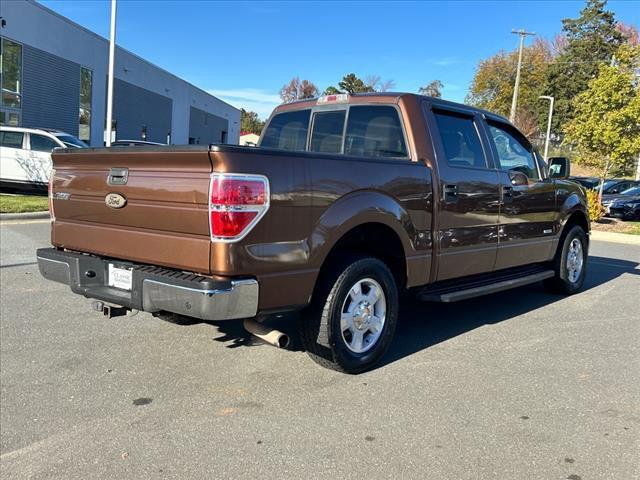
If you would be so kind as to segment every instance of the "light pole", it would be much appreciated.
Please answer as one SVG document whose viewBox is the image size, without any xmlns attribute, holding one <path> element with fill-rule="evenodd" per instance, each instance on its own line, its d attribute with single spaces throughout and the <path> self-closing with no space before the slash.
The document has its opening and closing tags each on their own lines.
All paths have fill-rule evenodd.
<svg viewBox="0 0 640 480">
<path fill-rule="evenodd" d="M 111 146 L 113 107 L 113 92 L 114 74 L 115 52 L 116 17 L 116 0 L 111 0 L 110 38 L 109 53 L 107 103 L 106 134 L 106 138 L 105 143 L 107 147 Z"/>
<path fill-rule="evenodd" d="M 538 98 L 543 99 L 551 101 L 550 102 L 548 117 L 547 128 L 546 133 L 544 153 L 544 157 L 545 161 L 548 161 L 548 151 L 550 139 L 551 125 L 554 106 L 554 96 L 541 96 Z"/>
<path fill-rule="evenodd" d="M 534 36 L 536 32 L 528 32 L 523 29 L 517 30 L 513 29 L 511 33 L 513 34 L 517 34 L 520 36 L 519 51 L 518 60 L 515 83 L 509 120 L 513 123 L 515 122 L 516 111 L 517 105 L 518 95 L 520 80 L 520 75 L 522 60 L 524 44 L 524 40 L 526 36 Z"/>
</svg>

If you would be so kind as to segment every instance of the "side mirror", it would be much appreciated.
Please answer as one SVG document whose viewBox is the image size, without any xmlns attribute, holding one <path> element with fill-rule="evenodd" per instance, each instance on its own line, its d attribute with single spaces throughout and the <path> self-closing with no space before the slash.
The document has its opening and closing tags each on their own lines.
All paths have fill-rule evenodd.
<svg viewBox="0 0 640 480">
<path fill-rule="evenodd" d="M 569 158 L 565 157 L 551 157 L 548 161 L 548 166 L 551 179 L 552 178 L 568 178 L 570 175 L 570 162 Z"/>
</svg>

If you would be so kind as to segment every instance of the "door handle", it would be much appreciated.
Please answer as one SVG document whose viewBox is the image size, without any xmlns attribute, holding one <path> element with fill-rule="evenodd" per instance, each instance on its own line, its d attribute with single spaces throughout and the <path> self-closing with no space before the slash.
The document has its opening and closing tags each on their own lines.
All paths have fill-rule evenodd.
<svg viewBox="0 0 640 480">
<path fill-rule="evenodd" d="M 457 202 L 458 198 L 458 186 L 456 185 L 451 184 L 449 185 L 445 185 L 443 190 L 444 194 L 444 198 L 445 202 L 449 203 L 453 203 Z"/>
</svg>

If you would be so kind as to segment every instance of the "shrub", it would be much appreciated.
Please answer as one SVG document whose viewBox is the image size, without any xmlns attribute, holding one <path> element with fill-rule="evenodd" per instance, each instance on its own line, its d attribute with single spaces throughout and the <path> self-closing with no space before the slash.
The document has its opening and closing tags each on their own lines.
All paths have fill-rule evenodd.
<svg viewBox="0 0 640 480">
<path fill-rule="evenodd" d="M 591 222 L 596 222 L 601 219 L 604 215 L 605 209 L 598 197 L 598 191 L 589 189 L 586 193 L 588 202 L 589 216 Z"/>
</svg>

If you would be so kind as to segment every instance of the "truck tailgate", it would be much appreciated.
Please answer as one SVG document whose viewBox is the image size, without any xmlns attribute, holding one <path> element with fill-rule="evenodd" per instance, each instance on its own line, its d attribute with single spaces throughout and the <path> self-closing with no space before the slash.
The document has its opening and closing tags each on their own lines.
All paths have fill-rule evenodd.
<svg viewBox="0 0 640 480">
<path fill-rule="evenodd" d="M 55 246 L 122 259 L 202 273 L 209 273 L 210 240 L 208 218 L 208 194 L 211 165 L 206 146 L 175 148 L 118 147 L 107 149 L 86 149 L 53 153 L 55 174 L 52 178 L 52 199 L 55 219 L 52 228 L 52 242 Z M 128 176 L 125 184 L 107 183 L 112 169 L 127 170 Z M 127 199 L 122 209 L 107 206 L 106 195 L 116 193 Z"/>
</svg>

